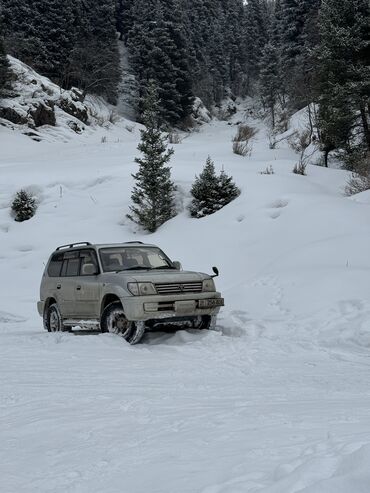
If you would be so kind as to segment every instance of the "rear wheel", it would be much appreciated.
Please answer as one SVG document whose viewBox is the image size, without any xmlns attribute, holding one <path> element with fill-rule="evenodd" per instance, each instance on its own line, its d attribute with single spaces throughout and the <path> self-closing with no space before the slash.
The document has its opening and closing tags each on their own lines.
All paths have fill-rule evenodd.
<svg viewBox="0 0 370 493">
<path fill-rule="evenodd" d="M 122 306 L 120 302 L 116 301 L 108 305 L 103 311 L 101 318 L 101 331 L 112 333 L 119 335 L 131 344 L 136 344 L 140 339 L 142 335 L 138 325 L 131 321 L 127 320 Z"/>
<path fill-rule="evenodd" d="M 57 304 L 55 303 L 48 307 L 45 318 L 46 326 L 48 332 L 56 332 L 63 331 L 64 327 L 62 317 Z"/>
</svg>

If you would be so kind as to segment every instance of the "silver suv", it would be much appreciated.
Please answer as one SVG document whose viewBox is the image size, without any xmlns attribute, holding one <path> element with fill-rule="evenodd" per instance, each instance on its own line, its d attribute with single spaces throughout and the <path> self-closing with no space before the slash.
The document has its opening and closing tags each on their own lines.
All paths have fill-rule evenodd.
<svg viewBox="0 0 370 493">
<path fill-rule="evenodd" d="M 76 326 L 120 334 L 131 344 L 138 343 L 145 331 L 166 328 L 185 328 L 208 329 L 215 325 L 216 316 L 225 301 L 216 290 L 213 278 L 219 274 L 215 267 L 213 276 L 197 272 L 182 271 L 181 263 L 171 261 L 161 249 L 154 245 L 132 242 L 120 244 L 103 244 L 95 245 L 85 242 L 61 246 L 52 254 L 48 262 L 41 282 L 38 312 L 43 318 L 44 328 L 50 332 L 68 330 Z"/>
</svg>

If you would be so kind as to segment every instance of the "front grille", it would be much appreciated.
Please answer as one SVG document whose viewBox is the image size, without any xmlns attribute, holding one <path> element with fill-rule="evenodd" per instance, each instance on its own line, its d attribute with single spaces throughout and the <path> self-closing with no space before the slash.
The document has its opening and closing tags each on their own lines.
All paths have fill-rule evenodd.
<svg viewBox="0 0 370 493">
<path fill-rule="evenodd" d="M 193 281 L 195 282 L 177 283 L 167 283 L 155 284 L 156 289 L 158 294 L 165 295 L 170 294 L 193 293 L 198 293 L 202 292 L 202 285 L 203 285 L 202 281 Z"/>
</svg>

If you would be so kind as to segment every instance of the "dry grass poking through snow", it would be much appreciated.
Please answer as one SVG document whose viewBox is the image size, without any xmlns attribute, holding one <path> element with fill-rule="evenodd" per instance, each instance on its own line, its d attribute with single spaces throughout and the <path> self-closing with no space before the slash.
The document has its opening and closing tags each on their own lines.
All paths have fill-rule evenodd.
<svg viewBox="0 0 370 493">
<path fill-rule="evenodd" d="M 233 139 L 233 150 L 234 154 L 237 154 L 243 156 L 250 155 L 252 150 L 251 140 L 257 134 L 257 129 L 248 125 L 244 124 L 245 125 L 239 125 L 237 132 Z"/>
</svg>

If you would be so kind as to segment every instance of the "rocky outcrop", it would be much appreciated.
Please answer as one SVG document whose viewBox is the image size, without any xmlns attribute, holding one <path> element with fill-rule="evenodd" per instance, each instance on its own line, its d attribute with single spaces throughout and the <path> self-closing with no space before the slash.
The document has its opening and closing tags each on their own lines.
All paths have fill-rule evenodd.
<svg viewBox="0 0 370 493">
<path fill-rule="evenodd" d="M 33 127 L 39 127 L 45 125 L 55 126 L 56 124 L 55 105 L 54 101 L 42 101 L 32 105 L 29 110 L 29 114 L 33 122 Z"/>
<path fill-rule="evenodd" d="M 55 102 L 63 111 L 77 119 L 86 124 L 88 121 L 89 116 L 87 108 L 80 100 L 81 96 L 80 92 L 76 89 L 72 88 L 68 93 L 67 98 L 63 95 Z"/>
<path fill-rule="evenodd" d="M 88 95 L 82 102 L 82 95 L 80 89 L 74 88 L 66 91 L 47 78 L 40 75 L 30 67 L 19 60 L 9 56 L 10 68 L 12 75 L 12 87 L 8 94 L 0 100 L 0 124 L 14 128 L 19 126 L 21 131 L 35 140 L 42 140 L 43 134 L 47 139 L 60 138 L 64 140 L 68 139 L 68 134 L 79 134 L 86 130 L 86 126 L 103 125 L 107 122 L 112 123 L 111 118 L 114 109 L 101 98 Z"/>
<path fill-rule="evenodd" d="M 15 108 L 6 106 L 0 106 L 0 118 L 12 122 L 12 123 L 17 124 L 23 125 L 24 124 L 28 124 L 28 121 L 27 114 L 21 113 Z"/>
</svg>

